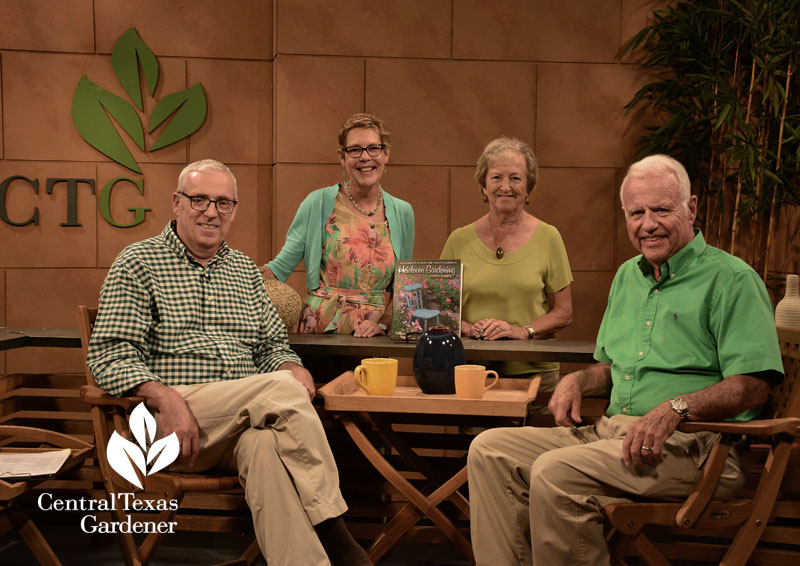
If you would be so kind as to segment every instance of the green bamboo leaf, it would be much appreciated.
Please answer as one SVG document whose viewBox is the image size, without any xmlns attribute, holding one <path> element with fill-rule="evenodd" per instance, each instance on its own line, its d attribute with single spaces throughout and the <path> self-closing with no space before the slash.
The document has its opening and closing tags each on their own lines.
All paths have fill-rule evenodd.
<svg viewBox="0 0 800 566">
<path fill-rule="evenodd" d="M 72 102 L 72 117 L 77 130 L 83 139 L 114 161 L 140 174 L 141 170 L 108 116 L 109 113 L 140 148 L 144 151 L 144 135 L 139 118 L 134 108 L 122 98 L 96 85 L 84 75 L 77 85 Z"/>
<path fill-rule="evenodd" d="M 206 117 L 207 109 L 206 97 L 201 84 L 199 83 L 188 89 L 168 95 L 158 102 L 152 114 L 148 128 L 149 134 L 175 112 L 174 118 L 173 118 L 149 150 L 153 151 L 169 145 L 187 137 L 198 129 L 203 123 Z"/>
<path fill-rule="evenodd" d="M 121 84 L 131 99 L 137 106 L 139 110 L 143 110 L 139 68 L 140 63 L 149 93 L 152 97 L 155 90 L 159 73 L 158 64 L 154 54 L 139 36 L 134 27 L 131 27 L 120 37 L 113 48 L 111 61 L 113 70 Z"/>
<path fill-rule="evenodd" d="M 727 104 L 722 107 L 719 117 L 713 127 L 714 131 L 715 130 L 719 129 L 725 121 L 731 109 L 731 104 Z"/>
</svg>

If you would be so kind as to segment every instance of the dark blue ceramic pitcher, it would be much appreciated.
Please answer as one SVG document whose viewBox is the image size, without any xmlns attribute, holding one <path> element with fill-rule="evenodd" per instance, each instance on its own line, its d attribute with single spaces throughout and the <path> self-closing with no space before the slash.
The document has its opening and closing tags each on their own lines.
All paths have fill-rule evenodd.
<svg viewBox="0 0 800 566">
<path fill-rule="evenodd" d="M 413 359 L 413 368 L 415 380 L 423 393 L 432 394 L 455 394 L 454 373 L 454 367 L 465 363 L 465 352 L 461 340 L 453 331 L 446 327 L 432 327 L 423 333 L 418 342 Z"/>
</svg>

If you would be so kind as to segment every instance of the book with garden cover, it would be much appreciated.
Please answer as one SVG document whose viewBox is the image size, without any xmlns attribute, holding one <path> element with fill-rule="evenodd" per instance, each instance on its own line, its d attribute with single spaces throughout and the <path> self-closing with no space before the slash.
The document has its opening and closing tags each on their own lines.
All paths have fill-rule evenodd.
<svg viewBox="0 0 800 566">
<path fill-rule="evenodd" d="M 460 334 L 463 270 L 461 260 L 406 260 L 397 262 L 394 277 L 393 306 L 393 315 L 390 339 L 414 341 L 427 329 L 436 326 L 449 327 L 456 335 Z"/>
</svg>

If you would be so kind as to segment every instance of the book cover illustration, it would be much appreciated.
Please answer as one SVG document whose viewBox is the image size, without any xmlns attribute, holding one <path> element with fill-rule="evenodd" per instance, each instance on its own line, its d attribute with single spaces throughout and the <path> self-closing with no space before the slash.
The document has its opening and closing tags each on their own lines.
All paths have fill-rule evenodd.
<svg viewBox="0 0 800 566">
<path fill-rule="evenodd" d="M 436 326 L 446 326 L 460 336 L 463 267 L 460 260 L 408 260 L 397 262 L 394 276 L 393 317 L 390 337 L 395 340 L 416 340 L 427 329 Z"/>
</svg>

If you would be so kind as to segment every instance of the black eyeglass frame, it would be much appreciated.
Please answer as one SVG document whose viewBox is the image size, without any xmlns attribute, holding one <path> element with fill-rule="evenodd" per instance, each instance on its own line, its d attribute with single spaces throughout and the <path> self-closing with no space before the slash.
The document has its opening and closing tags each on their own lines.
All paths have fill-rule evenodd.
<svg viewBox="0 0 800 566">
<path fill-rule="evenodd" d="M 355 145 L 342 148 L 345 154 L 354 159 L 360 158 L 365 151 L 369 157 L 378 157 L 386 148 L 386 143 L 372 144 L 366 147 L 359 146 Z M 357 154 L 353 153 L 358 150 Z"/>
<path fill-rule="evenodd" d="M 205 212 L 211 205 L 213 203 L 218 213 L 223 215 L 232 214 L 235 210 L 239 200 L 223 198 L 219 199 L 211 199 L 203 195 L 189 195 L 183 192 L 178 192 L 178 194 L 188 198 L 192 209 L 198 211 Z M 230 211 L 224 211 L 219 209 L 218 201 L 229 202 L 233 203 L 233 206 Z M 194 198 L 204 199 L 207 205 L 203 208 L 199 208 L 195 205 Z"/>
</svg>

